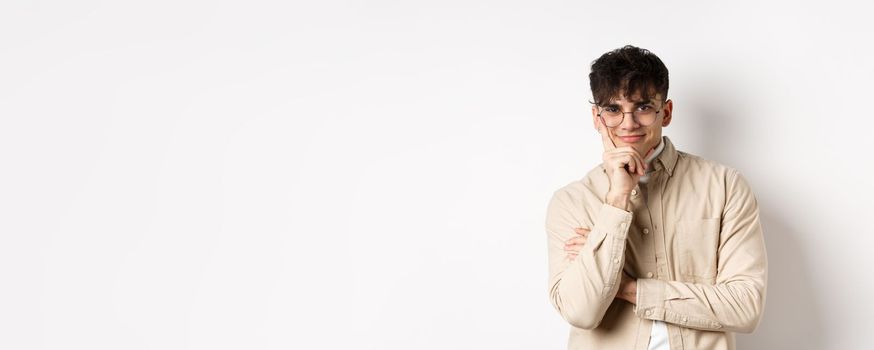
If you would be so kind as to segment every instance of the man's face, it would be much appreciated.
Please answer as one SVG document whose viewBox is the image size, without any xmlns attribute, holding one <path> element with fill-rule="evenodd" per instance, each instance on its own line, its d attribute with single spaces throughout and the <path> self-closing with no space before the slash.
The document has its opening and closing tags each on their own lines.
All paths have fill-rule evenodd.
<svg viewBox="0 0 874 350">
<path fill-rule="evenodd" d="M 648 101 L 642 100 L 638 92 L 629 99 L 625 97 L 617 97 L 613 99 L 606 105 L 601 107 L 593 106 L 592 111 L 593 121 L 596 131 L 599 127 L 601 121 L 598 115 L 600 108 L 616 108 L 624 112 L 632 112 L 644 105 L 648 105 L 659 111 L 654 122 L 647 126 L 641 125 L 630 113 L 626 113 L 620 124 L 613 127 L 607 127 L 608 132 L 616 147 L 628 146 L 633 148 L 644 157 L 648 152 L 659 144 L 662 134 L 662 128 L 669 125 L 672 117 L 672 100 L 662 102 L 662 97 L 658 94 Z"/>
</svg>

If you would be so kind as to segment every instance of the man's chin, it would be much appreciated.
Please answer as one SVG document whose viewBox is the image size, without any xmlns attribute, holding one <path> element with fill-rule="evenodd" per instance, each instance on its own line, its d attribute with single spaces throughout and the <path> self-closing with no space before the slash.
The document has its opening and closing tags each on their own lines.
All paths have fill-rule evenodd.
<svg viewBox="0 0 874 350">
<path fill-rule="evenodd" d="M 634 149 L 637 153 L 642 155 L 644 154 L 642 151 L 644 147 L 643 145 L 637 144 L 633 144 L 629 145 L 626 145 Z"/>
<path fill-rule="evenodd" d="M 616 143 L 616 147 L 630 147 L 634 149 L 638 153 L 642 156 L 645 156 L 647 152 L 651 149 L 655 147 L 656 146 L 648 147 L 646 145 L 642 143 L 633 143 L 631 144 L 623 142 L 619 141 L 621 142 L 614 142 Z"/>
</svg>

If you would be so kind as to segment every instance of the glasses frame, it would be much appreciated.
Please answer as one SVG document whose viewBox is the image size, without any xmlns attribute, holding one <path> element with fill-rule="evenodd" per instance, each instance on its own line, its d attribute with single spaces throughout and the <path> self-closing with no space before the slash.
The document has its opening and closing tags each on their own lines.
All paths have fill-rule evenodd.
<svg viewBox="0 0 874 350">
<path fill-rule="evenodd" d="M 656 117 L 650 124 L 645 124 L 641 123 L 639 117 L 636 117 L 634 114 L 635 111 L 627 112 L 621 110 L 621 107 L 619 113 L 623 114 L 619 123 L 613 126 L 608 126 L 604 117 L 601 115 L 604 111 L 602 106 L 598 106 L 599 110 L 597 115 L 601 120 L 604 125 L 611 128 L 619 126 L 624 122 L 624 118 L 626 114 L 631 113 L 632 115 L 632 120 L 637 122 L 640 126 L 649 126 L 655 124 L 659 114 L 663 109 L 667 102 L 667 100 L 663 100 L 665 101 L 661 101 L 661 105 L 656 111 Z"/>
</svg>

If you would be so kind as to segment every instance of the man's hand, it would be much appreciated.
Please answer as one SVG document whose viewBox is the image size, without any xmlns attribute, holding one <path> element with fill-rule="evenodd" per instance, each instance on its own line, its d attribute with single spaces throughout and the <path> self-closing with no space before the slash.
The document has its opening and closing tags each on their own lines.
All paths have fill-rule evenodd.
<svg viewBox="0 0 874 350">
<path fill-rule="evenodd" d="M 610 183 L 610 187 L 607 198 L 609 204 L 618 207 L 622 209 L 626 209 L 629 195 L 639 181 L 640 177 L 644 175 L 647 167 L 643 157 L 632 147 L 616 147 L 610 136 L 610 132 L 599 117 L 598 122 L 598 130 L 601 135 L 604 151 L 602 158 Z M 648 156 L 653 150 L 651 149 L 646 156 Z"/>
<path fill-rule="evenodd" d="M 636 304 L 637 294 L 637 284 L 636 279 L 630 277 L 627 273 L 623 271 L 623 273 L 618 292 L 617 293 L 616 298 L 621 299 L 627 301 L 632 304 Z"/>
<path fill-rule="evenodd" d="M 573 237 L 565 241 L 565 251 L 567 252 L 566 259 L 571 261 L 574 260 L 585 243 L 590 230 L 581 227 L 579 228 L 575 228 L 575 232 L 578 236 Z"/>
<path fill-rule="evenodd" d="M 570 261 L 574 260 L 584 245 L 591 230 L 579 227 L 581 228 L 575 228 L 576 236 L 566 240 L 564 249 L 567 252 L 566 259 Z M 615 298 L 625 300 L 633 304 L 636 304 L 637 291 L 637 284 L 636 280 L 623 271 L 622 278 L 620 284 L 619 289 Z"/>
</svg>

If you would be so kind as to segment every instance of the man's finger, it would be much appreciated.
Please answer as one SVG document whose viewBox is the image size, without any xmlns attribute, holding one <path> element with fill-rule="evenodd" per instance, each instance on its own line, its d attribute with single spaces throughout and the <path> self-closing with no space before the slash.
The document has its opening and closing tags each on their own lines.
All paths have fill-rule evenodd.
<svg viewBox="0 0 874 350">
<path fill-rule="evenodd" d="M 618 163 L 617 165 L 621 166 L 616 169 L 623 169 L 631 175 L 636 173 L 640 174 L 644 171 L 643 164 L 644 164 L 640 158 L 640 155 L 636 152 L 623 152 L 613 156 L 612 160 Z"/>
<path fill-rule="evenodd" d="M 653 151 L 655 151 L 655 148 L 650 148 L 650 150 L 646 152 L 646 155 L 641 157 L 640 153 L 632 147 L 626 146 L 616 148 L 615 152 L 631 155 L 636 163 L 641 166 L 629 172 L 634 172 L 638 173 L 642 175 L 646 174 L 646 169 L 648 165 L 646 164 L 646 160 Z"/>
<path fill-rule="evenodd" d="M 635 157 L 635 158 L 638 163 L 637 171 L 635 171 L 641 175 L 644 175 L 645 173 L 645 163 L 644 159 L 639 156 L 639 154 L 638 153 Z"/>
<path fill-rule="evenodd" d="M 637 166 L 634 172 L 644 173 L 645 165 L 644 158 L 641 157 L 639 152 L 635 149 L 631 147 L 623 147 L 623 149 L 628 148 L 624 153 L 625 153 L 632 157 Z"/>
<path fill-rule="evenodd" d="M 606 151 L 612 150 L 616 148 L 616 146 L 612 139 L 609 135 L 609 130 L 603 122 L 600 117 L 597 118 L 599 127 L 598 129 L 602 139 L 603 146 Z"/>
<path fill-rule="evenodd" d="M 577 244 L 584 244 L 586 241 L 586 237 L 580 236 L 568 240 L 565 242 L 565 246 L 567 246 Z"/>
<path fill-rule="evenodd" d="M 564 249 L 567 252 L 571 253 L 575 253 L 575 254 L 582 250 L 583 245 L 572 245 L 574 246 L 569 246 Z"/>
<path fill-rule="evenodd" d="M 584 243 L 587 241 L 587 237 L 585 236 L 578 236 L 565 241 L 565 245 L 580 244 Z"/>
<path fill-rule="evenodd" d="M 635 163 L 635 169 L 630 169 L 630 173 L 637 173 L 641 175 L 645 174 L 645 163 L 638 152 L 635 150 L 627 153 L 631 158 L 631 162 Z"/>
<path fill-rule="evenodd" d="M 631 147 L 626 146 L 617 148 L 612 151 L 605 153 L 605 158 L 623 157 L 629 157 L 619 160 L 623 165 L 623 166 L 629 174 L 637 173 L 642 175 L 645 174 L 645 164 L 638 151 Z"/>
<path fill-rule="evenodd" d="M 565 245 L 580 244 L 582 244 L 586 242 L 587 240 L 585 236 L 578 236 L 565 241 Z"/>
<path fill-rule="evenodd" d="M 590 231 L 590 230 L 585 228 L 579 227 L 580 228 L 575 228 L 575 232 L 578 234 L 580 234 L 584 235 L 589 233 Z"/>
<path fill-rule="evenodd" d="M 647 159 L 649 159 L 649 158 L 653 152 L 654 152 L 655 148 L 651 148 L 646 154 L 643 158 L 645 168 L 644 169 L 644 176 L 647 169 L 648 171 L 648 168 L 651 164 L 646 163 Z"/>
<path fill-rule="evenodd" d="M 647 169 L 650 164 L 647 164 L 646 162 L 647 160 L 655 150 L 655 147 L 653 147 L 642 157 L 642 161 L 644 165 L 644 170 L 642 174 L 643 175 L 645 175 Z"/>
</svg>

